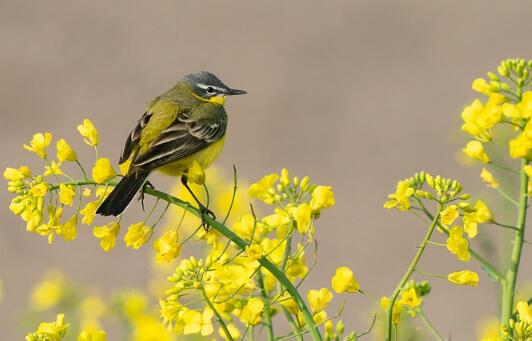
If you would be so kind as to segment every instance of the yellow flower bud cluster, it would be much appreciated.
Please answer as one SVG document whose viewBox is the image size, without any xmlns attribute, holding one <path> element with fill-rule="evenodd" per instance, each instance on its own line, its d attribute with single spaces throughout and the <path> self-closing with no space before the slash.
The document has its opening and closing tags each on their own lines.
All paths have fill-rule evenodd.
<svg viewBox="0 0 532 341">
<path fill-rule="evenodd" d="M 521 340 L 526 341 L 532 339 L 532 311 L 530 307 L 526 301 L 521 301 L 516 304 L 517 316 L 518 317 L 510 319 L 508 325 L 501 325 L 501 334 L 507 338 L 511 340 Z"/>
</svg>

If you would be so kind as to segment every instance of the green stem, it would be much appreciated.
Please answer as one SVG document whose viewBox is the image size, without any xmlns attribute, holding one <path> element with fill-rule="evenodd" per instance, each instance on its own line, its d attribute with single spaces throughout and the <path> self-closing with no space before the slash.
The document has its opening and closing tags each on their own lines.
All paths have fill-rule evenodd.
<svg viewBox="0 0 532 341">
<path fill-rule="evenodd" d="M 204 298 L 204 300 L 210 308 L 214 313 L 217 318 L 219 323 L 223 330 L 227 340 L 233 341 L 232 335 L 231 334 L 229 330 L 222 317 L 216 309 L 213 304 L 208 297 L 205 291 L 204 287 L 201 287 L 202 294 Z"/>
<path fill-rule="evenodd" d="M 502 295 L 501 324 L 507 324 L 512 314 L 514 303 L 515 290 L 521 257 L 525 231 L 528 200 L 528 177 L 523 168 L 528 164 L 527 160 L 523 158 L 521 161 L 520 185 L 519 200 L 519 208 L 517 222 L 516 226 L 518 230 L 516 232 L 514 237 L 513 248 L 511 255 L 511 259 L 509 268 L 506 274 L 506 280 L 503 286 Z"/>
<path fill-rule="evenodd" d="M 420 318 L 427 328 L 433 335 L 438 341 L 446 341 L 446 339 L 442 336 L 439 333 L 431 322 L 429 321 L 424 312 L 422 309 L 418 309 L 418 314 Z"/>
<path fill-rule="evenodd" d="M 271 313 L 269 307 L 266 307 L 264 310 L 265 323 L 267 331 L 268 340 L 273 341 L 275 338 L 274 334 L 272 321 L 271 317 Z M 266 303 L 268 300 L 268 296 L 265 288 L 263 275 L 260 269 L 259 269 L 257 273 L 258 283 L 260 288 L 261 294 L 261 295 Z"/>
<path fill-rule="evenodd" d="M 258 260 L 261 265 L 270 272 L 292 297 L 298 306 L 302 314 L 310 334 L 313 340 L 321 341 L 322 337 L 314 321 L 311 313 L 307 305 L 298 291 L 286 276 L 278 267 L 265 257 L 263 257 Z M 230 240 L 241 249 L 244 250 L 249 245 L 245 240 L 241 238 L 225 225 L 215 220 L 208 216 L 204 216 L 205 222 L 220 233 Z M 145 193 L 161 199 L 187 210 L 197 216 L 201 217 L 200 211 L 196 208 L 191 206 L 190 203 L 183 201 L 173 196 L 155 189 L 148 188 L 144 188 Z M 87 185 L 94 185 L 97 183 L 93 180 L 83 180 L 64 184 L 69 185 L 80 186 Z M 58 189 L 59 184 L 50 186 L 50 190 Z M 116 182 L 107 182 L 108 185 L 115 186 Z"/>
<path fill-rule="evenodd" d="M 392 329 L 393 325 L 392 322 L 393 310 L 395 302 L 399 294 L 414 272 L 419 261 L 436 226 L 439 216 L 442 207 L 438 207 L 438 210 L 433 219 L 422 242 L 417 251 L 406 272 L 401 280 L 395 289 L 389 301 L 387 310 L 386 323 L 386 341 L 392 341 Z"/>
</svg>

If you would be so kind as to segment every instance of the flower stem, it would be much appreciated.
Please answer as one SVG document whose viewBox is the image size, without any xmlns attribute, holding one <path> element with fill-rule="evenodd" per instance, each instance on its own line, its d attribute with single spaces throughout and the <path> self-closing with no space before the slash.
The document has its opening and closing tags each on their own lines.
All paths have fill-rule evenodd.
<svg viewBox="0 0 532 341">
<path fill-rule="evenodd" d="M 201 289 L 204 300 L 213 312 L 217 318 L 220 325 L 223 330 L 227 340 L 232 341 L 233 341 L 232 335 L 231 334 L 229 330 L 222 317 L 216 309 L 213 304 L 208 297 L 205 290 L 203 286 L 202 285 Z"/>
<path fill-rule="evenodd" d="M 268 341 L 272 341 L 275 339 L 272 322 L 270 308 L 266 307 L 264 310 L 265 323 L 267 332 L 268 340 Z M 258 282 L 263 299 L 266 301 L 268 300 L 268 296 L 265 288 L 263 275 L 260 269 L 259 269 L 257 273 Z"/>
<path fill-rule="evenodd" d="M 433 324 L 429 321 L 424 312 L 422 309 L 419 309 L 418 312 L 420 318 L 427 328 L 433 335 L 438 341 L 446 341 L 446 339 L 442 336 L 440 334 L 436 329 Z"/>
<path fill-rule="evenodd" d="M 527 160 L 524 157 L 521 161 L 519 203 L 519 208 L 517 222 L 516 226 L 517 230 L 514 237 L 513 248 L 511 255 L 510 265 L 505 277 L 506 281 L 503 283 L 502 298 L 501 321 L 502 324 L 507 324 L 512 314 L 514 303 L 515 290 L 521 257 L 525 231 L 528 200 L 528 177 L 523 168 L 528 164 Z"/>
<path fill-rule="evenodd" d="M 401 280 L 395 289 L 392 295 L 388 304 L 387 310 L 386 321 L 386 341 L 392 341 L 392 329 L 393 325 L 392 322 L 393 310 L 395 302 L 399 294 L 403 288 L 410 278 L 412 274 L 415 270 L 418 263 L 425 249 L 436 226 L 439 216 L 442 207 L 438 207 L 438 211 L 434 216 L 425 236 L 406 272 Z"/>
</svg>

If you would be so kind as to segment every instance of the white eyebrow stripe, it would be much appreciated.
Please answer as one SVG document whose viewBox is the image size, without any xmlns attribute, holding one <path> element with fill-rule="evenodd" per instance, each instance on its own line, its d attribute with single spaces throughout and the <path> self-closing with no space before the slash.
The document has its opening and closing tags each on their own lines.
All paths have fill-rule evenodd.
<svg viewBox="0 0 532 341">
<path fill-rule="evenodd" d="M 224 91 L 226 90 L 222 88 L 217 86 L 211 85 L 207 85 L 202 83 L 198 83 L 197 86 L 203 89 L 208 89 L 206 88 L 210 87 L 219 91 Z"/>
</svg>

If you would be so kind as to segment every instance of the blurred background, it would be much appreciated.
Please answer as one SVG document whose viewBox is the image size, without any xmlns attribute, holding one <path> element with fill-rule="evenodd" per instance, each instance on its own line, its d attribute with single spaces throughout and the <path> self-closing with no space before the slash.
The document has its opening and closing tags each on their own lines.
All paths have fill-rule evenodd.
<svg viewBox="0 0 532 341">
<path fill-rule="evenodd" d="M 333 185 L 338 203 L 318 221 L 319 261 L 306 287 L 327 287 L 334 268 L 342 265 L 351 266 L 365 291 L 376 297 L 389 295 L 402 275 L 423 235 L 421 224 L 414 217 L 382 209 L 387 194 L 394 191 L 396 182 L 422 169 L 462 180 L 468 190 L 486 198 L 488 190 L 481 184 L 478 167 L 466 168 L 456 160 L 466 136 L 460 132 L 460 110 L 476 96 L 470 88 L 472 80 L 495 68 L 502 58 L 531 56 L 532 6 L 528 1 L 501 2 L 353 1 L 140 1 L 45 1 L 0 1 L 0 168 L 25 164 L 41 170 L 42 162 L 22 149 L 36 131 L 49 131 L 68 140 L 86 161 L 92 156 L 74 128 L 88 116 L 100 130 L 102 154 L 116 160 L 126 137 L 148 102 L 184 75 L 197 70 L 211 70 L 229 85 L 249 91 L 248 95 L 230 99 L 226 107 L 230 116 L 227 144 L 217 166 L 229 176 L 234 163 L 242 179 L 254 180 L 286 166 L 293 175 L 309 175 L 316 183 Z M 5 291 L 0 308 L 1 339 L 20 340 L 28 330 L 21 330 L 19 322 L 28 302 L 29 291 L 50 267 L 60 268 L 73 280 L 109 289 L 126 286 L 145 286 L 150 277 L 150 246 L 134 252 L 121 243 L 110 253 L 103 253 L 89 230 L 80 226 L 78 240 L 68 243 L 58 240 L 50 247 L 43 237 L 26 233 L 24 224 L 7 209 L 11 194 L 1 191 L 0 277 Z M 483 272 L 478 288 L 452 286 L 444 280 L 432 279 L 433 290 L 424 307 L 438 329 L 455 340 L 473 340 L 478 321 L 497 314 L 497 303 L 493 298 L 494 286 Z M 445 249 L 430 248 L 423 260 L 421 268 L 444 274 L 467 267 L 481 272 L 476 263 L 462 264 Z M 364 330 L 369 326 L 371 301 L 361 295 L 349 296 L 344 317 L 348 329 Z M 520 284 L 532 281 L 530 266 L 531 248 L 526 246 Z M 151 182 L 164 189 L 172 182 L 157 175 Z"/>
</svg>

